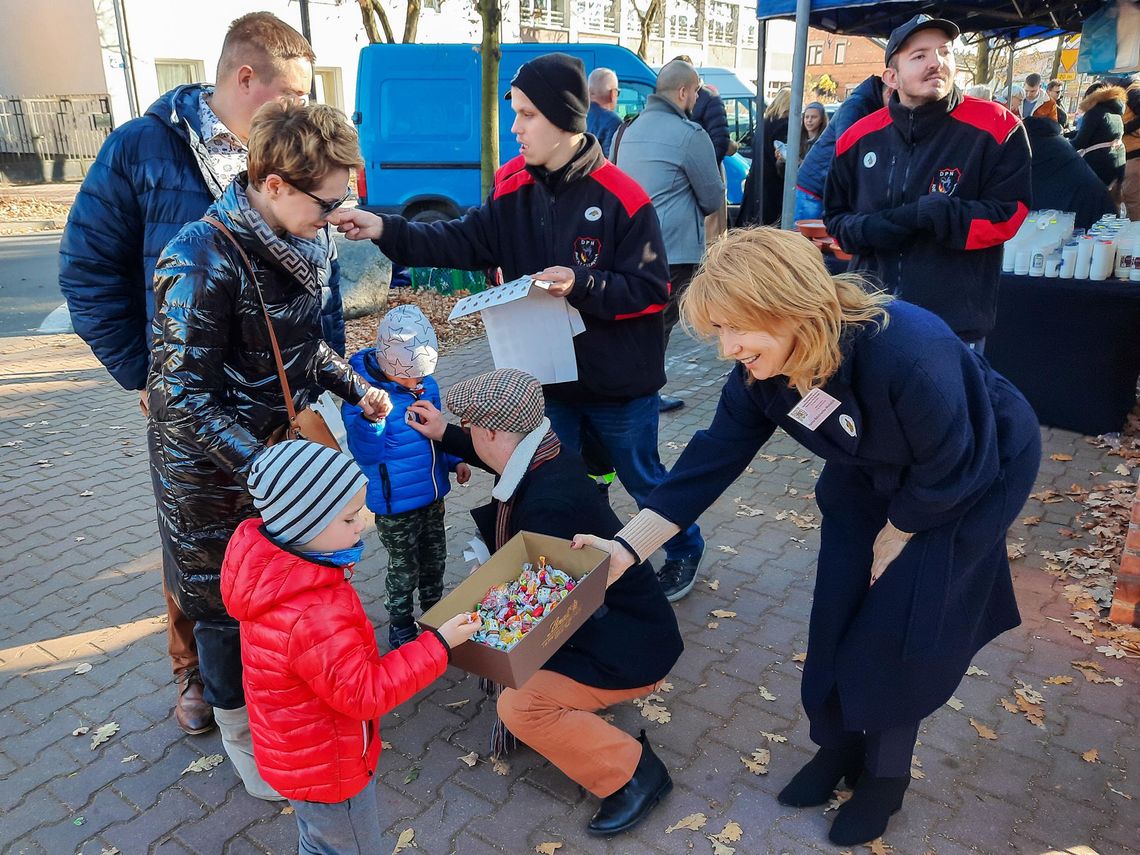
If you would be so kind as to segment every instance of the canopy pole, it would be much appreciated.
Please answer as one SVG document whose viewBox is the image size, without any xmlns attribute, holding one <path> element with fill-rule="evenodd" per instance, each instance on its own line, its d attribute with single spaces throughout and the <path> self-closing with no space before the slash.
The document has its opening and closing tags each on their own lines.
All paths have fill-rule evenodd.
<svg viewBox="0 0 1140 855">
<path fill-rule="evenodd" d="M 798 158 L 802 134 L 802 114 L 806 72 L 806 53 L 809 28 L 810 0 L 797 0 L 796 11 L 796 36 L 793 58 L 793 77 L 785 165 L 783 204 L 781 223 L 782 228 L 789 229 L 793 227 L 795 203 L 795 191 L 798 169 Z"/>
<path fill-rule="evenodd" d="M 752 141 L 752 163 L 747 177 L 753 182 L 752 194 L 745 193 L 745 197 L 751 200 L 754 210 L 746 212 L 742 211 L 738 215 L 738 222 L 760 222 L 763 208 L 763 194 L 766 181 L 775 179 L 765 174 L 765 159 L 763 155 L 766 145 L 770 145 L 766 138 L 764 114 L 766 107 L 766 52 L 768 28 L 766 19 L 762 19 L 758 23 L 756 73 L 756 110 Z"/>
<path fill-rule="evenodd" d="M 1015 60 L 1015 42 L 1011 39 L 1009 43 L 1010 49 L 1007 78 L 1007 83 L 1006 104 L 1007 108 L 1012 108 L 1012 96 Z M 1021 114 L 1016 117 L 1021 119 Z"/>
</svg>

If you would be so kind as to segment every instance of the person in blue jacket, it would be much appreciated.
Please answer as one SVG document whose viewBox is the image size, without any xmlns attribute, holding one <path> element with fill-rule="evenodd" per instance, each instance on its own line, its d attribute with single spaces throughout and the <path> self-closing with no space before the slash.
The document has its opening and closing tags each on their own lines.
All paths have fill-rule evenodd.
<svg viewBox="0 0 1140 855">
<path fill-rule="evenodd" d="M 894 90 L 877 75 L 871 75 L 849 94 L 837 110 L 818 139 L 809 149 L 798 170 L 794 216 L 795 220 L 822 218 L 824 189 L 834 158 L 836 141 L 853 124 L 864 117 L 883 108 L 888 102 Z"/>
<path fill-rule="evenodd" d="M 440 408 L 440 390 L 433 377 L 438 357 L 438 338 L 428 319 L 416 305 L 406 304 L 390 310 L 379 323 L 375 347 L 361 350 L 350 359 L 350 365 L 373 385 L 387 392 L 392 408 L 385 419 L 374 421 L 365 416 L 359 407 L 346 402 L 341 406 L 349 449 L 368 479 L 366 505 L 376 516 L 376 527 L 390 559 L 385 580 L 389 645 L 393 650 L 417 637 L 412 601 L 418 589 L 421 612 L 425 612 L 441 599 L 447 551 L 444 527 L 444 498 L 450 490 L 449 471 L 456 471 L 458 484 L 467 483 L 471 474 L 468 464 L 444 451 L 409 425 L 415 417 L 408 409 L 416 400 L 427 400 Z"/>
<path fill-rule="evenodd" d="M 153 281 L 156 263 L 164 248 L 186 224 L 199 219 L 222 195 L 234 177 L 246 169 L 249 128 L 255 112 L 267 101 L 281 96 L 304 100 L 310 89 L 315 54 L 303 35 L 268 12 L 255 12 L 236 19 L 229 27 L 221 49 L 215 87 L 197 84 L 178 87 L 160 97 L 143 116 L 125 123 L 106 139 L 78 192 L 61 240 L 59 280 L 74 331 L 89 345 L 98 360 L 125 390 L 137 390 L 141 409 L 147 415 L 148 401 L 145 386 L 149 363 L 149 326 L 155 312 Z M 168 616 L 168 650 L 179 693 L 175 709 L 176 722 L 188 734 L 201 734 L 214 727 L 212 708 L 204 702 L 193 625 L 164 584 Z M 327 241 L 328 273 L 321 278 L 321 319 L 324 338 L 341 355 L 345 349 L 337 264 Z"/>
<path fill-rule="evenodd" d="M 724 357 L 735 360 L 710 428 L 697 432 L 663 484 L 648 496 L 641 512 L 610 541 L 580 535 L 574 542 L 610 549 L 612 570 L 633 564 L 712 504 L 736 479 L 778 427 L 826 462 L 816 488 L 822 531 L 801 696 L 818 752 L 778 794 L 781 804 L 804 807 L 826 803 L 842 777 L 854 786 L 854 795 L 839 810 L 829 836 L 834 843 L 849 847 L 878 838 L 903 802 L 919 723 L 948 700 L 980 648 L 1020 622 L 1004 540 L 1034 484 L 1042 450 L 1036 416 L 1022 395 L 932 313 L 864 287 L 857 276 L 830 277 L 812 243 L 795 233 L 761 228 L 734 232 L 713 247 L 682 302 L 683 315 L 696 332 L 717 338 Z"/>
</svg>

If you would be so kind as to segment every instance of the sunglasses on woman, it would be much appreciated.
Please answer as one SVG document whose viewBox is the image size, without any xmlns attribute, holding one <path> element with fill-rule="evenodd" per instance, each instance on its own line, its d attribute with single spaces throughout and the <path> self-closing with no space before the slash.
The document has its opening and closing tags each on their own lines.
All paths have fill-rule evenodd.
<svg viewBox="0 0 1140 855">
<path fill-rule="evenodd" d="M 343 205 L 351 194 L 351 188 L 347 187 L 344 195 L 338 199 L 330 201 L 320 197 L 295 185 L 292 185 L 298 190 L 305 195 L 309 197 L 318 204 L 322 216 L 327 217 L 338 208 Z"/>
</svg>

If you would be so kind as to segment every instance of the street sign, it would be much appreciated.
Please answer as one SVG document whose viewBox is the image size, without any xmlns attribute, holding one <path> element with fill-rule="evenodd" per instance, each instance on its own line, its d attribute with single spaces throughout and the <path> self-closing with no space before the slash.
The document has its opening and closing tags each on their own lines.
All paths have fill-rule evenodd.
<svg viewBox="0 0 1140 855">
<path fill-rule="evenodd" d="M 1079 53 L 1079 48 L 1066 48 L 1061 51 L 1060 60 L 1060 71 L 1057 76 L 1057 79 L 1063 81 L 1071 81 L 1076 79 L 1076 64 Z"/>
</svg>

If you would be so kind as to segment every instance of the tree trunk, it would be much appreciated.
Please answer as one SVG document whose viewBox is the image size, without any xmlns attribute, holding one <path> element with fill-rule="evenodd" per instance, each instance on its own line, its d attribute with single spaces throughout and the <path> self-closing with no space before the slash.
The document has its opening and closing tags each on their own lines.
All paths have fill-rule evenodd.
<svg viewBox="0 0 1140 855">
<path fill-rule="evenodd" d="M 383 7 L 380 0 L 358 0 L 362 16 L 364 28 L 370 43 L 392 43 L 396 42 L 386 11 Z M 417 6 L 417 20 L 418 18 L 418 0 L 414 0 Z M 377 25 L 377 18 L 379 21 L 380 29 Z M 383 31 L 383 36 L 380 31 L 381 27 Z"/>
<path fill-rule="evenodd" d="M 381 43 L 383 40 L 381 36 L 375 19 L 372 13 L 371 4 L 370 0 L 358 0 L 365 31 L 370 44 Z"/>
<path fill-rule="evenodd" d="M 421 0 L 407 0 L 407 7 L 403 37 L 403 42 L 406 44 L 414 43 L 417 37 L 418 23 L 421 10 Z"/>
<path fill-rule="evenodd" d="M 663 10 L 662 0 L 651 0 L 644 14 L 633 3 L 633 8 L 639 19 L 640 40 L 636 53 L 645 62 L 649 62 L 648 48 L 651 28 Z"/>
<path fill-rule="evenodd" d="M 482 86 L 481 167 L 482 189 L 484 197 L 489 193 L 500 161 L 499 142 L 499 102 L 498 83 L 501 54 L 500 43 L 500 31 L 502 15 L 501 0 L 477 0 L 476 5 L 482 21 L 482 39 L 480 49 L 482 64 Z"/>
<path fill-rule="evenodd" d="M 990 47 L 987 39 L 979 38 L 974 75 L 974 85 L 987 85 L 990 79 Z"/>
</svg>

